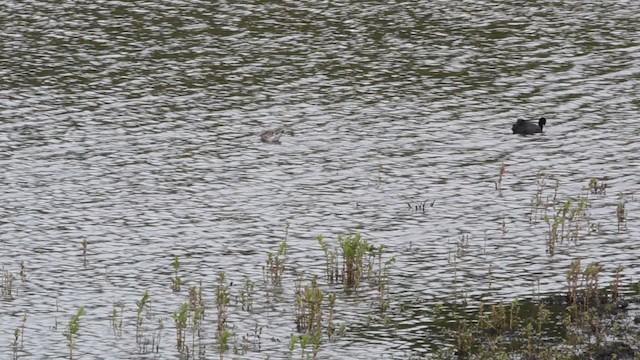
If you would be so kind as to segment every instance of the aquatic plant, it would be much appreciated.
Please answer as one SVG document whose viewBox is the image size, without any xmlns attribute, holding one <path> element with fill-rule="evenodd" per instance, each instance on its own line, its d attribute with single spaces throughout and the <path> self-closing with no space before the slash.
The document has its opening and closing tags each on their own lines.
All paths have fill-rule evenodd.
<svg viewBox="0 0 640 360">
<path fill-rule="evenodd" d="M 329 310 L 326 329 L 328 338 L 331 339 L 335 331 L 334 319 L 335 313 L 335 305 L 336 297 L 335 293 L 330 293 L 328 296 Z"/>
<path fill-rule="evenodd" d="M 614 276 L 614 278 L 612 281 L 610 286 L 611 290 L 611 294 L 613 303 L 617 303 L 620 301 L 621 297 L 620 289 L 621 285 L 621 281 L 623 268 L 620 264 L 616 269 Z"/>
<path fill-rule="evenodd" d="M 160 345 L 162 336 L 162 332 L 164 328 L 164 319 L 162 318 L 158 320 L 158 324 L 152 337 L 152 340 L 151 349 L 157 353 L 159 352 L 159 349 Z"/>
<path fill-rule="evenodd" d="M 14 357 L 16 360 L 18 357 L 17 355 L 18 351 L 18 342 L 20 338 L 21 330 L 19 327 L 14 330 L 14 340 L 12 345 L 12 349 Z"/>
<path fill-rule="evenodd" d="M 12 299 L 13 284 L 15 277 L 14 275 L 3 267 L 2 270 L 2 280 L 0 283 L 0 297 L 7 299 Z"/>
<path fill-rule="evenodd" d="M 382 260 L 382 255 L 384 251 L 384 246 L 380 245 L 377 250 L 378 264 L 377 291 L 380 310 L 384 312 L 389 308 L 390 304 L 390 300 L 389 287 L 388 282 L 392 265 L 396 263 L 396 257 L 394 256 L 388 259 L 383 263 Z"/>
<path fill-rule="evenodd" d="M 227 311 L 230 300 L 229 287 L 225 283 L 225 272 L 219 272 L 218 276 L 216 292 L 217 323 L 217 329 L 218 333 L 224 331 L 227 327 L 226 318 L 227 320 Z"/>
<path fill-rule="evenodd" d="M 280 245 L 278 250 L 274 256 L 270 251 L 268 254 L 266 267 L 268 272 L 269 278 L 273 286 L 277 286 L 281 285 L 282 281 L 282 277 L 285 269 L 286 251 L 288 247 L 286 240 L 280 244 Z"/>
<path fill-rule="evenodd" d="M 531 201 L 530 222 L 537 222 L 539 217 L 539 213 L 542 211 L 541 218 L 545 218 L 547 209 L 550 205 L 549 196 L 547 196 L 545 200 L 543 197 L 544 188 L 546 184 L 546 175 L 539 173 L 536 176 L 536 191 Z"/>
<path fill-rule="evenodd" d="M 429 200 L 424 200 L 424 201 L 413 204 L 409 202 L 406 203 L 411 211 L 426 213 L 427 207 Z M 433 200 L 429 205 L 429 207 L 433 207 L 436 201 L 437 200 Z"/>
<path fill-rule="evenodd" d="M 138 301 L 136 301 L 137 308 L 136 329 L 136 343 L 140 345 L 141 335 L 141 329 L 143 320 L 142 317 L 142 313 L 146 306 L 149 298 L 149 294 L 147 289 L 143 295 L 141 299 Z"/>
<path fill-rule="evenodd" d="M 598 180 L 596 177 L 590 179 L 588 186 L 590 193 L 595 194 L 605 194 L 606 192 L 607 184 Z"/>
<path fill-rule="evenodd" d="M 580 259 L 576 259 L 571 262 L 570 269 L 567 273 L 567 279 L 568 291 L 567 296 L 569 306 L 576 306 L 578 301 L 579 278 L 581 273 L 581 268 Z"/>
<path fill-rule="evenodd" d="M 330 284 L 337 283 L 338 281 L 338 267 L 336 259 L 338 255 L 336 250 L 331 251 L 326 243 L 325 243 L 322 235 L 318 235 L 317 240 L 320 245 L 325 256 L 325 261 L 326 267 L 325 271 L 327 280 Z"/>
<path fill-rule="evenodd" d="M 368 242 L 362 239 L 360 233 L 355 235 L 347 235 L 346 237 L 338 236 L 338 241 L 342 252 L 343 262 L 343 284 L 347 287 L 352 287 L 357 288 L 363 275 L 363 259 L 364 255 L 369 248 Z"/>
<path fill-rule="evenodd" d="M 230 337 L 231 339 L 232 334 L 227 328 L 224 329 L 218 333 L 218 350 L 220 355 L 220 359 L 224 358 L 223 357 L 224 351 L 225 353 L 228 348 L 228 344 Z"/>
<path fill-rule="evenodd" d="M 179 260 L 178 256 L 174 256 L 172 263 L 172 267 L 174 268 L 174 278 L 171 278 L 171 287 L 174 292 L 179 292 L 181 287 L 181 280 L 179 276 L 180 261 Z"/>
<path fill-rule="evenodd" d="M 117 304 L 119 305 L 113 304 L 112 307 L 112 312 L 110 316 L 110 324 L 112 329 L 115 336 L 120 337 L 122 336 L 122 327 L 124 308 L 124 303 Z M 119 309 L 119 315 L 118 312 L 118 307 Z"/>
<path fill-rule="evenodd" d="M 67 341 L 67 345 L 69 349 L 69 359 L 73 359 L 73 351 L 75 348 L 74 336 L 76 336 L 80 329 L 80 317 L 84 315 L 85 311 L 83 307 L 79 307 L 75 315 L 72 315 L 67 325 L 66 330 L 62 332 Z"/>
<path fill-rule="evenodd" d="M 240 296 L 241 308 L 244 311 L 251 311 L 253 306 L 253 302 L 254 284 L 252 280 L 248 278 L 245 278 L 244 285 L 240 292 Z"/>
<path fill-rule="evenodd" d="M 296 324 L 299 332 L 311 332 L 322 329 L 322 306 L 324 295 L 317 285 L 317 279 L 315 276 L 310 285 L 304 287 L 303 291 L 297 292 L 295 296 L 296 304 L 295 310 L 296 316 Z"/>
<path fill-rule="evenodd" d="M 619 194 L 619 198 L 616 208 L 617 226 L 618 230 L 619 233 L 621 229 L 626 229 L 626 224 L 627 214 L 625 208 L 625 202 L 623 198 L 622 194 Z"/>
<path fill-rule="evenodd" d="M 24 335 L 26 324 L 27 318 L 27 314 L 25 311 L 22 321 L 21 326 L 15 328 L 14 333 L 14 340 L 12 346 L 12 350 L 14 359 L 18 359 L 18 352 L 23 349 L 24 345 Z"/>
<path fill-rule="evenodd" d="M 188 318 L 189 304 L 185 303 L 180 306 L 180 309 L 172 314 L 172 317 L 174 321 L 176 332 L 176 347 L 178 351 L 182 354 L 187 353 L 188 350 L 186 344 L 186 331 Z"/>
<path fill-rule="evenodd" d="M 199 287 L 193 286 L 189 288 L 189 308 L 192 315 L 191 321 L 192 329 L 191 328 L 192 336 L 192 354 L 195 359 L 196 347 L 199 355 L 204 355 L 204 348 L 201 341 L 202 336 L 201 335 L 202 328 L 205 312 L 205 306 L 202 294 L 202 286 L 200 282 Z M 196 338 L 197 340 L 197 347 L 196 344 Z"/>
<path fill-rule="evenodd" d="M 496 185 L 496 190 L 501 191 L 503 177 L 506 172 L 506 167 L 504 164 L 504 162 L 502 162 L 499 169 L 499 178 L 495 185 Z"/>
<path fill-rule="evenodd" d="M 20 261 L 20 269 L 19 276 L 22 282 L 25 282 L 27 277 L 26 274 L 26 270 L 25 266 L 24 261 Z"/>
<path fill-rule="evenodd" d="M 81 243 L 83 254 L 83 264 L 86 269 L 87 263 L 87 252 L 88 242 L 86 238 L 81 242 Z"/>
<path fill-rule="evenodd" d="M 289 356 L 291 358 L 296 345 L 298 342 L 299 341 L 299 337 L 292 334 L 291 335 L 290 340 L 288 344 Z"/>
</svg>

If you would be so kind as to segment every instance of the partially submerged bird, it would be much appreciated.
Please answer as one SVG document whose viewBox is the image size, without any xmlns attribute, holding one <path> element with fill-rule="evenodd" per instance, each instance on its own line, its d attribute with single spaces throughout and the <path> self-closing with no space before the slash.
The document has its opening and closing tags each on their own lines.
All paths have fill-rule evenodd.
<svg viewBox="0 0 640 360">
<path fill-rule="evenodd" d="M 279 144 L 280 142 L 280 138 L 284 132 L 284 129 L 281 127 L 277 127 L 279 128 L 267 130 L 261 133 L 260 138 L 262 142 L 266 143 Z"/>
<path fill-rule="evenodd" d="M 546 119 L 543 117 L 541 117 L 538 122 L 538 125 L 530 123 L 528 120 L 518 119 L 516 123 L 512 126 L 512 130 L 514 134 L 529 135 L 529 134 L 542 133 L 543 131 L 543 126 L 546 125 Z"/>
</svg>

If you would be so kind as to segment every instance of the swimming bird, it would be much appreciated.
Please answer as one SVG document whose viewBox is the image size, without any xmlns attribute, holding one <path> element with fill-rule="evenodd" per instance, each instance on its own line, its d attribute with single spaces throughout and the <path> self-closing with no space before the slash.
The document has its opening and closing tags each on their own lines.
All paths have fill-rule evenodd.
<svg viewBox="0 0 640 360">
<path fill-rule="evenodd" d="M 534 124 L 522 119 L 518 119 L 516 123 L 512 126 L 512 130 L 514 134 L 529 135 L 529 134 L 542 133 L 543 131 L 543 126 L 546 125 L 546 119 L 543 117 L 541 117 L 538 122 L 538 125 Z"/>
<path fill-rule="evenodd" d="M 261 133 L 260 138 L 262 142 L 267 143 L 276 144 L 280 144 L 280 138 L 284 132 L 284 129 L 281 127 L 277 127 L 279 128 L 267 130 Z"/>
</svg>

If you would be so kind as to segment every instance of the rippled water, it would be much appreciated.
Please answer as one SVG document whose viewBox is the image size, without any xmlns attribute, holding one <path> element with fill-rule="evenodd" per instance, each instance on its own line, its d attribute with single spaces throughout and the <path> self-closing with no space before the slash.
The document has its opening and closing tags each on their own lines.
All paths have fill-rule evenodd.
<svg viewBox="0 0 640 360">
<path fill-rule="evenodd" d="M 391 277 L 391 326 L 367 326 L 368 301 L 340 295 L 336 318 L 349 327 L 345 335 L 321 347 L 322 358 L 369 358 L 372 351 L 390 359 L 437 350 L 443 341 L 425 328 L 430 319 L 397 309 L 429 309 L 431 304 L 465 296 L 489 301 L 562 290 L 571 259 L 602 262 L 609 274 L 620 264 L 627 280 L 639 277 L 638 210 L 640 109 L 640 2 L 610 1 L 459 1 L 366 3 L 356 2 L 115 2 L 3 2 L 0 11 L 0 171 L 0 265 L 17 276 L 24 261 L 26 281 L 15 280 L 14 297 L 0 299 L 0 354 L 12 354 L 13 331 L 28 314 L 20 358 L 62 358 L 68 353 L 61 331 L 76 308 L 85 306 L 76 353 L 82 358 L 177 358 L 172 314 L 186 298 L 186 286 L 177 295 L 170 290 L 172 256 L 180 256 L 183 281 L 190 286 L 202 280 L 206 301 L 213 308 L 216 273 L 225 270 L 235 296 L 245 276 L 257 282 L 256 310 L 250 317 L 231 306 L 229 321 L 240 335 L 252 331 L 256 323 L 264 327 L 261 352 L 250 351 L 244 358 L 283 358 L 295 327 L 291 310 L 295 273 L 323 274 L 323 255 L 314 237 L 321 233 L 332 246 L 338 234 L 357 232 L 397 257 Z M 558 179 L 558 201 L 577 196 L 592 176 L 608 183 L 607 195 L 591 196 L 590 218 L 602 226 L 602 233 L 559 244 L 553 256 L 547 252 L 545 222 L 529 223 L 530 200 L 536 192 L 536 174 L 546 173 L 545 194 L 551 194 Z M 144 324 L 151 330 L 158 318 L 166 318 L 160 353 L 140 356 L 135 340 L 135 303 L 148 288 L 153 318 Z M 262 265 L 284 238 L 287 220 L 289 251 L 283 298 L 265 304 Z M 511 134 L 511 124 L 518 118 L 536 119 L 542 115 L 549 119 L 543 135 L 524 137 Z M 108 321 L 114 303 L 126 306 L 122 338 L 112 334 Z M 259 132 L 280 125 L 287 129 L 280 145 L 259 143 Z M 619 192 L 627 199 L 628 230 L 617 232 L 616 207 Z M 217 358 L 213 309 L 207 324 L 208 358 Z M 501 193 L 494 188 L 502 161 L 507 166 Z M 81 241 L 88 240 L 87 268 L 83 264 Z M 470 240 L 462 253 L 457 245 L 463 235 Z M 429 200 L 425 212 L 408 208 Z"/>
</svg>

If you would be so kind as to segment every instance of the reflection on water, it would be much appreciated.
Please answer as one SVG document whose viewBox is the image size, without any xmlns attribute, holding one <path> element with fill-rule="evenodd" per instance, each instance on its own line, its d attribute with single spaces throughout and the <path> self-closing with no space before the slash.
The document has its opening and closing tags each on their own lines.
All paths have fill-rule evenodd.
<svg viewBox="0 0 640 360">
<path fill-rule="evenodd" d="M 79 305 L 86 308 L 77 352 L 89 356 L 135 357 L 135 302 L 148 289 L 155 319 L 165 317 L 165 342 L 160 357 L 175 356 L 172 314 L 187 295 L 169 291 L 172 256 L 180 256 L 185 284 L 203 283 L 206 298 L 213 306 L 215 277 L 220 270 L 238 285 L 247 277 L 260 284 L 266 257 L 284 239 L 287 220 L 289 252 L 282 303 L 256 304 L 256 313 L 249 317 L 231 313 L 229 321 L 246 333 L 258 322 L 264 326 L 262 356 L 282 357 L 295 326 L 287 304 L 293 300 L 293 279 L 302 270 L 306 279 L 323 272 L 323 253 L 314 239 L 319 233 L 332 240 L 342 233 L 359 232 L 397 257 L 391 280 L 392 309 L 401 299 L 425 305 L 464 296 L 488 301 L 561 290 L 570 260 L 598 261 L 611 268 L 622 264 L 625 276 L 637 278 L 640 249 L 636 219 L 640 128 L 637 121 L 640 50 L 639 4 L 631 2 L 443 2 L 383 4 L 291 2 L 246 4 L 195 2 L 147 3 L 100 2 L 57 4 L 35 1 L 7 4 L 1 10 L 3 43 L 0 55 L 0 170 L 0 264 L 16 275 L 23 260 L 28 279 L 17 282 L 13 300 L 2 299 L 0 341 L 9 344 L 26 311 L 28 315 L 22 356 L 29 358 L 66 356 L 62 326 Z M 577 196 L 592 176 L 608 182 L 607 195 L 592 195 L 588 214 L 603 231 L 559 244 L 552 257 L 547 251 L 547 223 L 529 223 L 530 203 L 540 171 L 548 176 L 543 193 L 551 195 L 558 179 L 558 202 Z M 442 340 L 426 341 L 420 326 L 390 335 L 385 329 L 348 335 L 320 350 L 333 358 L 367 358 L 372 351 L 399 357 Z M 338 319 L 357 328 L 371 308 L 365 303 L 344 296 L 338 303 Z M 542 115 L 549 119 L 543 135 L 523 137 L 510 134 L 516 118 L 536 119 Z M 126 305 L 123 338 L 114 337 L 107 323 L 114 302 Z M 619 192 L 627 199 L 628 229 L 618 233 L 615 211 Z M 260 143 L 259 133 L 281 125 L 285 130 L 281 145 Z M 494 189 L 502 161 L 506 167 L 501 193 Z M 83 269 L 81 241 L 88 240 L 88 267 Z M 424 211 L 411 211 L 407 205 L 436 201 Z M 417 320 L 401 312 L 394 321 L 407 325 Z M 211 354 L 215 353 L 214 327 L 208 333 Z M 463 253 L 458 242 L 467 237 Z"/>
</svg>

